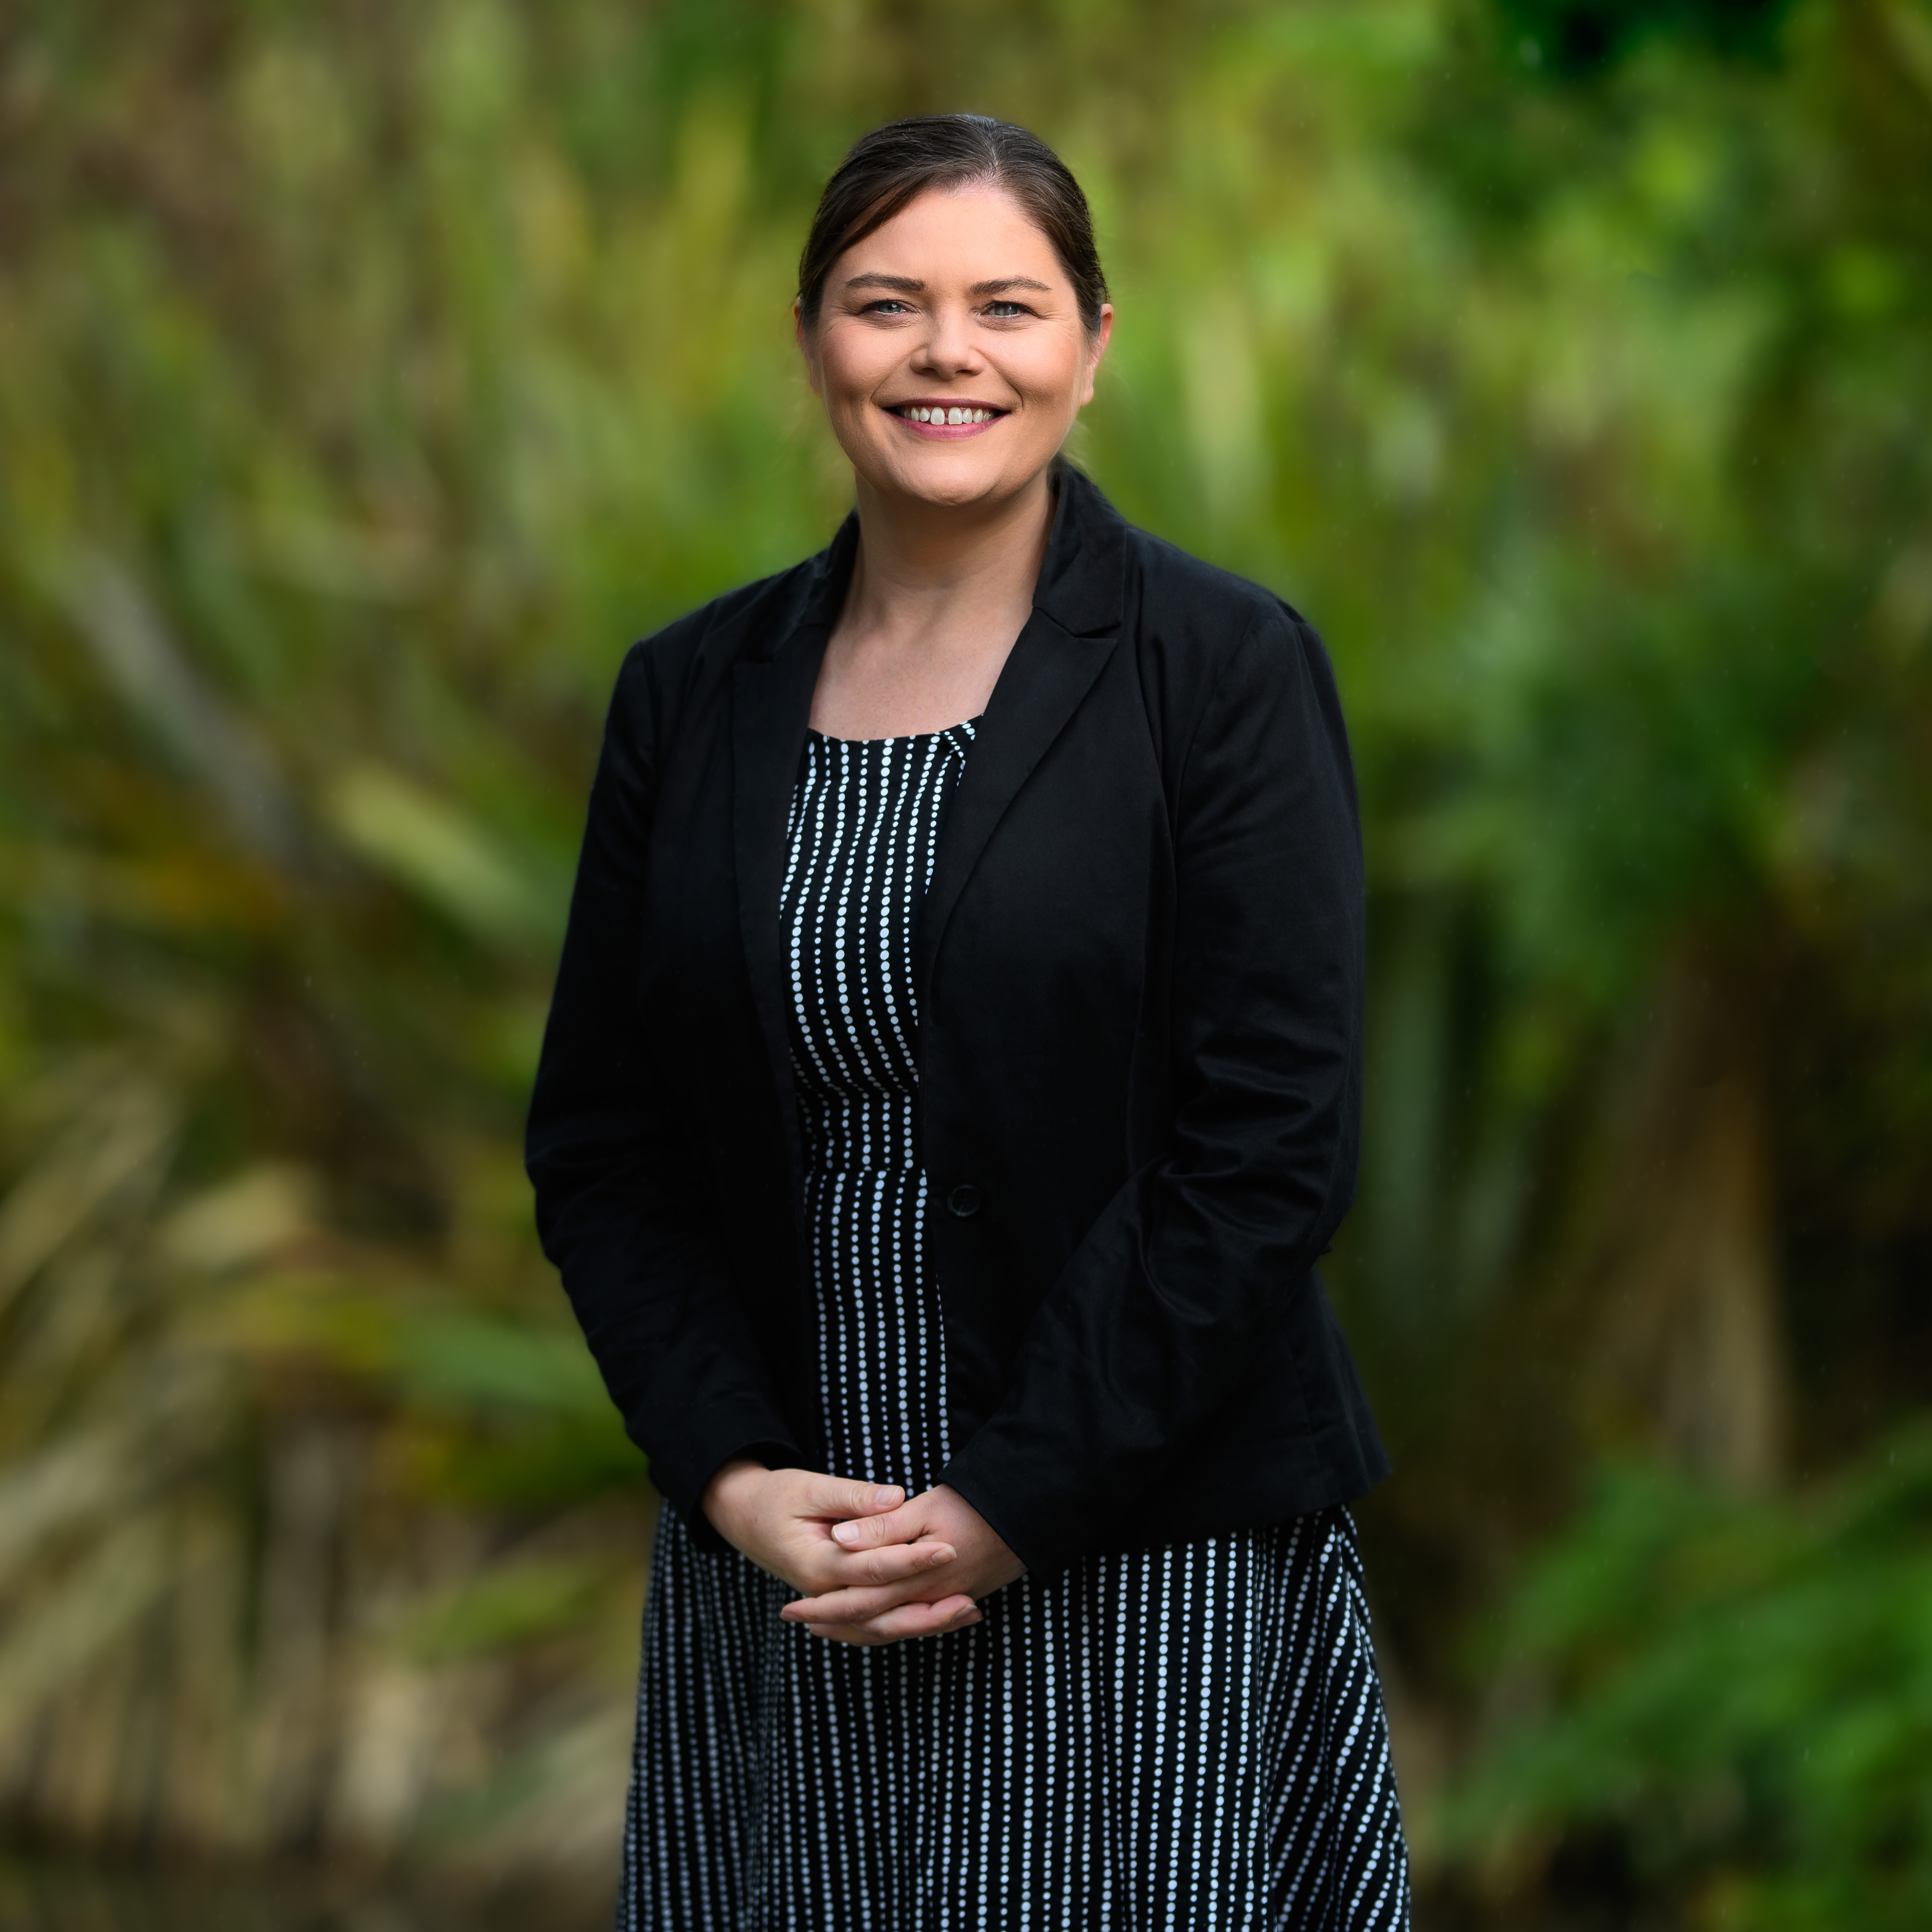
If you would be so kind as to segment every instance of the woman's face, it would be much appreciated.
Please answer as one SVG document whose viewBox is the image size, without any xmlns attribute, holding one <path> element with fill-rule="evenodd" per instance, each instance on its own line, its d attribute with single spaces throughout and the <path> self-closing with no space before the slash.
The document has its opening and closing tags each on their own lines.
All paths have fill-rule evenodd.
<svg viewBox="0 0 1932 1932">
<path fill-rule="evenodd" d="M 882 493 L 941 506 L 991 506 L 1016 495 L 1042 472 L 1094 391 L 1094 376 L 1112 328 L 1110 306 L 1091 337 L 1083 327 L 1075 290 L 1051 244 L 1004 190 L 980 184 L 924 194 L 839 258 L 828 275 L 817 326 L 798 326 L 799 343 L 835 433 L 861 480 Z"/>
</svg>

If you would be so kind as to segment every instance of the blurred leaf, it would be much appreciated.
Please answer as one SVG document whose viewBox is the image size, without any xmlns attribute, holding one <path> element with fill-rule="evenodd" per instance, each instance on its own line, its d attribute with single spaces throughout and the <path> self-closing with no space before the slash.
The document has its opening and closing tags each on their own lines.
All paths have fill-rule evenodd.
<svg viewBox="0 0 1932 1932">
<path fill-rule="evenodd" d="M 392 1635 L 394 1641 L 412 1654 L 435 1663 L 488 1652 L 568 1630 L 579 1621 L 608 1579 L 607 1569 L 587 1562 L 535 1560 L 501 1567 L 465 1581 L 440 1598 L 418 1602 Z"/>
<path fill-rule="evenodd" d="M 560 928 L 561 913 L 477 825 L 456 808 L 387 770 L 364 765 L 347 770 L 331 786 L 326 803 L 332 824 L 354 850 L 479 937 L 490 940 L 554 940 Z"/>
<path fill-rule="evenodd" d="M 1574 1862 L 1609 1842 L 1652 1908 L 1880 1924 L 1932 1838 L 1893 1754 L 1915 1748 L 1916 1504 L 1852 1518 L 1630 1478 L 1556 1556 L 1511 1662 L 1471 1683 L 1462 1646 L 1522 1550 L 1564 1522 L 1576 1468 L 1724 1412 L 1790 1416 L 1786 1467 L 1828 1467 L 1924 1404 L 1924 1258 L 1932 1238 L 1932 14 L 1922 0 L 1618 7 L 1520 0 L 1222 0 L 1200 6 L 704 8 L 454 0 L 427 9 L 20 0 L 0 45 L 0 1620 L 53 1641 L 82 1578 L 128 1609 L 0 1735 L 0 1824 L 40 1841 L 387 1858 L 411 1848 L 603 1885 L 621 1807 L 635 1598 L 566 1582 L 617 1550 L 638 1577 L 648 1504 L 534 1236 L 518 1147 L 603 706 L 625 648 L 682 610 L 815 550 L 850 507 L 851 478 L 800 374 L 788 316 L 798 245 L 819 184 L 856 132 L 908 108 L 982 103 L 1054 140 L 1090 192 L 1119 309 L 1114 348 L 1071 446 L 1125 512 L 1166 538 L 1280 590 L 1322 626 L 1346 698 L 1370 862 L 1371 989 L 1363 1196 L 1330 1266 L 1401 1472 L 1364 1510 L 1378 1630 L 1440 1785 L 1478 1708 L 1550 1691 L 1542 1870 L 1556 1913 Z M 398 1658 L 372 1636 L 460 1604 L 446 1660 Z M 1473 1886 L 1510 1834 L 1492 1817 L 1435 1882 Z M 1642 1323 L 1676 1340 L 1648 1382 L 1620 1369 Z M 1712 1342 L 1747 1276 L 1755 1352 Z M 131 1589 L 124 1532 L 162 1551 L 152 1596 Z M 1888 1707 L 1858 1646 L 1904 1675 Z"/>
<path fill-rule="evenodd" d="M 1718 1886 L 1740 1927 L 1921 1926 L 1932 1905 L 1932 1434 L 1922 1429 L 1901 1437 L 1827 1491 L 1796 1504 L 1744 1504 L 1652 1471 L 1612 1472 L 1578 1522 L 1537 1562 L 1497 1640 L 1499 1652 L 1551 1674 L 1548 1709 L 1493 1740 L 1450 1816 L 1452 1834 L 1506 1858 L 1508 1840 L 1550 1825 L 1614 1830 L 1628 1843 L 1638 1870 L 1687 1898 Z"/>
<path fill-rule="evenodd" d="M 160 1231 L 160 1240 L 170 1260 L 184 1269 L 214 1274 L 255 1263 L 312 1238 L 319 1228 L 317 1178 L 308 1169 L 286 1163 L 262 1163 L 184 1202 L 171 1214 Z"/>
<path fill-rule="evenodd" d="M 559 1329 L 542 1332 L 454 1310 L 423 1310 L 410 1312 L 398 1323 L 396 1371 L 406 1390 L 418 1401 L 464 1407 L 492 1407 L 602 1420 L 611 1412 L 609 1396 L 578 1334 Z"/>
</svg>

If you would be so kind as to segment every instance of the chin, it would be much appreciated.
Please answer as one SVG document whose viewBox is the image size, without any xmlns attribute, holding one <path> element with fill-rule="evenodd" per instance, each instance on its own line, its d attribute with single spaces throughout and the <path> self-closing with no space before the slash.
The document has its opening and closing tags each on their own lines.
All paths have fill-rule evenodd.
<svg viewBox="0 0 1932 1932">
<path fill-rule="evenodd" d="M 928 487 L 915 487 L 904 493 L 937 508 L 964 508 L 982 503 L 1002 494 L 998 487 L 999 478 L 935 481 Z"/>
<path fill-rule="evenodd" d="M 994 500 L 1010 493 L 1014 485 L 1004 465 L 985 467 L 935 464 L 910 471 L 894 470 L 880 480 L 884 487 L 893 493 L 938 508 L 964 508 Z"/>
</svg>

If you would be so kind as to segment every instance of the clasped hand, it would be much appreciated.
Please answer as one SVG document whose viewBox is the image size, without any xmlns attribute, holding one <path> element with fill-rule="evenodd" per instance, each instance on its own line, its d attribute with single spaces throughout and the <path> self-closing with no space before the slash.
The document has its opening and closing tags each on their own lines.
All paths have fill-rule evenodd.
<svg viewBox="0 0 1932 1932">
<path fill-rule="evenodd" d="M 943 1484 L 907 1501 L 902 1488 L 862 1483 L 800 1469 L 772 1470 L 746 1458 L 727 1463 L 706 1486 L 701 1506 L 718 1532 L 754 1563 L 804 1593 L 780 1613 L 830 1640 L 874 1646 L 968 1627 L 981 1617 L 976 1600 L 1018 1577 L 1024 1566 L 965 1499 Z"/>
</svg>

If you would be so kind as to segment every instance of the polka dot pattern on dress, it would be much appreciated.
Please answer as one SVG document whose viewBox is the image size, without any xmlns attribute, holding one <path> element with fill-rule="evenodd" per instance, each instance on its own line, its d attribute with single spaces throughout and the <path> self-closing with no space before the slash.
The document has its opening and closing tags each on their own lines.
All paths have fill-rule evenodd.
<svg viewBox="0 0 1932 1932">
<path fill-rule="evenodd" d="M 1408 1924 L 1408 1876 L 1352 1523 L 1338 1510 L 1159 1550 L 1088 1557 L 1049 1580 L 1024 1577 L 988 1599 L 982 1623 L 943 1636 L 868 1649 L 826 1642 L 777 1616 L 794 1592 L 738 1556 L 704 1553 L 666 1510 L 652 1563 L 618 1918 L 620 1932 L 1378 1932 Z M 805 1202 L 830 1468 L 836 1474 L 924 1489 L 946 1464 L 944 1327 L 923 1255 L 928 1186 L 914 1145 L 917 1025 L 910 946 L 945 807 L 974 742 L 971 722 L 940 733 L 865 742 L 809 737 L 793 803 L 782 912 L 791 985 L 793 1066 L 809 1157 Z"/>
</svg>

